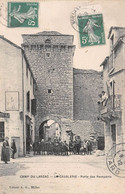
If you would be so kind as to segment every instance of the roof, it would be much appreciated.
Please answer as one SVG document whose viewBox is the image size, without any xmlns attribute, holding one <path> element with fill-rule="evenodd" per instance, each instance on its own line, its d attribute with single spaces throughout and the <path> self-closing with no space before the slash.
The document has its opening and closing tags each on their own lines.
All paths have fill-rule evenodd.
<svg viewBox="0 0 125 194">
<path fill-rule="evenodd" d="M 125 44 L 123 40 L 123 39 L 125 36 L 125 34 L 123 34 L 123 35 L 119 37 L 119 38 L 114 45 L 112 50 L 115 50 L 120 44 L 121 43 L 123 42 Z M 109 58 L 111 55 L 109 56 L 107 56 L 101 64 L 100 66 L 104 66 L 107 62 Z M 125 29 L 125 28 L 124 27 L 124 29 Z"/>
<path fill-rule="evenodd" d="M 100 66 L 104 66 L 107 62 L 109 58 L 109 56 L 107 56 L 101 64 Z"/>
<path fill-rule="evenodd" d="M 91 69 L 81 69 L 73 68 L 74 75 L 75 74 L 98 74 L 102 72 Z"/>
<path fill-rule="evenodd" d="M 72 35 L 66 34 L 62 34 L 56 31 L 42 31 L 44 32 L 39 32 L 35 34 L 22 34 L 22 36 L 74 36 Z"/>
<path fill-rule="evenodd" d="M 28 65 L 28 67 L 31 73 L 33 79 L 36 85 L 36 81 L 32 72 L 29 62 L 27 58 L 24 50 L 22 48 L 22 52 L 27 65 Z"/>
<path fill-rule="evenodd" d="M 2 35 L 0 35 L 0 38 L 4 40 L 10 44 L 17 48 L 22 49 L 22 48 L 9 40 Z"/>
<path fill-rule="evenodd" d="M 125 29 L 125 27 L 122 27 L 112 26 L 109 31 L 108 38 L 108 40 L 110 36 L 113 29 Z"/>
<path fill-rule="evenodd" d="M 122 41 L 124 44 L 125 44 L 123 40 L 123 39 L 125 36 L 125 34 L 123 34 L 123 35 L 119 37 L 119 38 L 116 42 L 113 47 L 113 50 L 117 48 Z"/>
<path fill-rule="evenodd" d="M 22 48 L 9 40 L 2 35 L 0 35 L 0 38 L 5 41 L 12 45 L 13 46 L 21 50 L 23 54 L 25 60 L 31 73 L 34 80 L 35 82 L 35 79 L 33 75 L 32 70 L 31 71 L 30 65 L 24 51 Z"/>
<path fill-rule="evenodd" d="M 42 32 L 38 32 L 37 35 L 60 35 L 62 34 L 56 31 L 44 31 Z"/>
</svg>

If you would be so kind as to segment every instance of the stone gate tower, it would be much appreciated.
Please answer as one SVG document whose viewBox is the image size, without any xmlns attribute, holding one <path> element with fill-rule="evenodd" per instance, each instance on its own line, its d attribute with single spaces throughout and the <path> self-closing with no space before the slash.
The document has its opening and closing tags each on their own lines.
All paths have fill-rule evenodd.
<svg viewBox="0 0 125 194">
<path fill-rule="evenodd" d="M 23 37 L 23 43 L 22 45 L 24 49 L 26 55 L 29 62 L 37 84 L 37 105 L 36 126 L 37 136 L 38 134 L 39 128 L 42 122 L 48 119 L 64 118 L 68 118 L 73 119 L 73 58 L 75 47 L 73 44 L 73 35 L 66 35 L 51 31 L 45 31 L 35 34 L 26 34 L 22 35 Z"/>
</svg>

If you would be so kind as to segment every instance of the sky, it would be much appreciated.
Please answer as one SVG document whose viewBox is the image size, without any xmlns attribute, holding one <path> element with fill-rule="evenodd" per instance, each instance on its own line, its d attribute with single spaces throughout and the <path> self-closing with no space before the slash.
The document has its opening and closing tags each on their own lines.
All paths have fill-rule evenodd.
<svg viewBox="0 0 125 194">
<path fill-rule="evenodd" d="M 10 40 L 20 46 L 23 42 L 21 34 L 33 34 L 44 31 L 57 31 L 63 34 L 67 34 L 74 35 L 74 45 L 76 45 L 76 47 L 73 62 L 73 66 L 74 68 L 85 69 L 92 69 L 100 71 L 101 69 L 100 65 L 105 58 L 105 57 L 109 55 L 109 40 L 107 39 L 110 27 L 113 26 L 125 27 L 125 1 L 123 0 L 101 0 L 95 1 L 97 0 L 84 1 L 86 0 L 80 1 L 60 1 L 45 0 L 43 1 L 36 1 L 39 2 L 39 27 L 37 28 L 9 28 L 8 29 L 6 20 L 7 12 L 7 5 L 6 1 L 1 2 L 0 4 L 1 8 L 0 17 L 0 35 L 4 35 L 4 37 Z M 81 48 L 80 43 L 79 33 L 75 30 L 73 28 L 70 22 L 70 16 L 74 9 L 75 8 L 80 6 L 85 7 L 90 5 L 99 5 L 101 8 L 103 16 L 104 28 L 105 33 L 106 43 L 105 45 L 92 46 Z M 20 3 L 23 0 L 19 0 Z M 18 0 L 15 1 L 18 2 Z"/>
</svg>

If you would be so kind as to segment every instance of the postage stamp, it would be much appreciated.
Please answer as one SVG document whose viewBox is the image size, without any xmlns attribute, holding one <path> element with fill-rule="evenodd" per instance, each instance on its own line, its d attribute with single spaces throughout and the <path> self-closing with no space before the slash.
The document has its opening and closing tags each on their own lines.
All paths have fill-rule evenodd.
<svg viewBox="0 0 125 194">
<path fill-rule="evenodd" d="M 105 38 L 103 22 L 103 18 L 102 14 L 95 14 L 97 15 L 93 15 L 79 16 L 78 19 L 78 23 L 79 31 L 80 41 L 81 47 L 88 46 L 96 45 L 100 45 L 105 44 Z"/>
<path fill-rule="evenodd" d="M 80 43 L 81 47 L 98 45 L 102 45 L 105 44 L 105 37 L 103 20 L 103 16 L 102 12 L 101 7 L 100 5 L 91 5 L 87 6 L 79 6 L 75 8 L 74 9 L 70 16 L 70 21 L 71 25 L 75 31 L 79 32 Z"/>
<path fill-rule="evenodd" d="M 118 144 L 112 147 L 109 151 L 106 157 L 106 163 L 108 168 L 110 172 L 116 176 L 123 178 L 125 178 L 125 143 L 121 143 L 123 144 Z"/>
<path fill-rule="evenodd" d="M 8 2 L 8 27 L 38 27 L 38 13 L 39 3 L 37 2 Z"/>
</svg>

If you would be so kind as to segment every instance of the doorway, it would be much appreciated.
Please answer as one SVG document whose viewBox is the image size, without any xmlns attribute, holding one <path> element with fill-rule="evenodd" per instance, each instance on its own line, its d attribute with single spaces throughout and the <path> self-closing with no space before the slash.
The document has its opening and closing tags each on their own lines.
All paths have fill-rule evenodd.
<svg viewBox="0 0 125 194">
<path fill-rule="evenodd" d="M 26 153 L 28 153 L 29 155 L 30 151 L 30 146 L 32 142 L 31 135 L 31 120 L 29 116 L 26 116 Z"/>
<path fill-rule="evenodd" d="M 98 150 L 104 150 L 105 147 L 104 136 L 99 136 L 97 139 L 97 146 Z"/>
<path fill-rule="evenodd" d="M 20 137 L 13 137 L 15 136 L 11 137 L 11 143 L 13 139 L 15 140 L 15 144 L 16 144 L 17 151 L 14 156 L 15 158 L 19 157 L 20 147 Z"/>
</svg>

